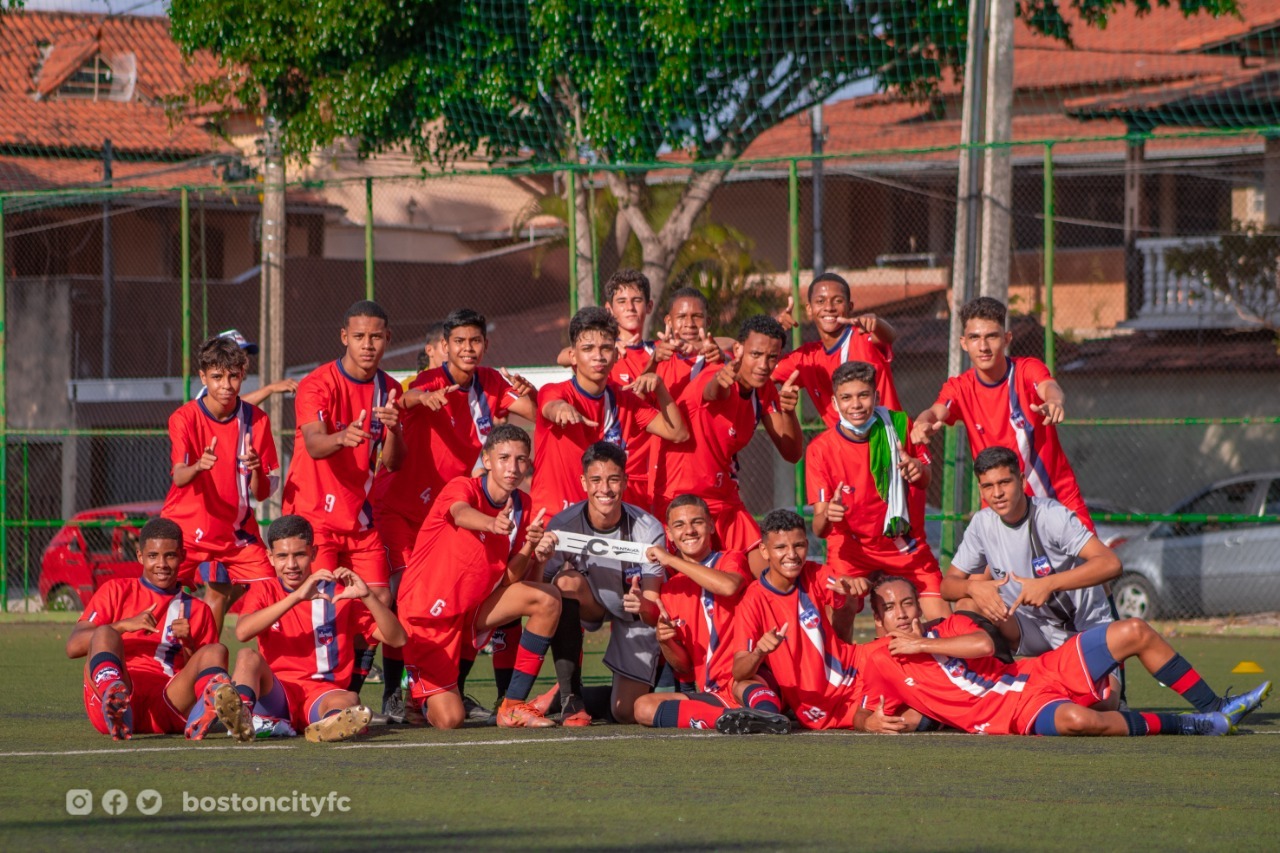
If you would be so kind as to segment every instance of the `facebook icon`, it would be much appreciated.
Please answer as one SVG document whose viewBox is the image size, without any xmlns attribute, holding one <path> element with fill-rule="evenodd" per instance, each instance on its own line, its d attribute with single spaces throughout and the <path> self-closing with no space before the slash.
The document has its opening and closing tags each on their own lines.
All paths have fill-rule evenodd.
<svg viewBox="0 0 1280 853">
<path fill-rule="evenodd" d="M 111 789 L 103 794 L 101 800 L 101 804 L 104 811 L 108 814 L 114 816 L 121 814 L 126 810 L 129 804 L 129 797 L 122 790 L 116 789 Z"/>
</svg>

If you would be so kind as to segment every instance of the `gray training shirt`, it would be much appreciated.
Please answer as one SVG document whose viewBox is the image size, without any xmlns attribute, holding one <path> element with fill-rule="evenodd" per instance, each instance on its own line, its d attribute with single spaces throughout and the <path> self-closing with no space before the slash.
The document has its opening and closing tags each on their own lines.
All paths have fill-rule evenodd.
<svg viewBox="0 0 1280 853">
<path fill-rule="evenodd" d="M 665 569 L 658 563 L 631 563 L 605 557 L 572 555 L 556 550 L 544 567 L 544 580 L 549 582 L 560 570 L 567 560 L 586 577 L 593 594 L 615 621 L 634 622 L 639 618 L 624 611 L 622 599 L 630 585 L 630 577 L 637 572 L 646 577 L 665 578 Z M 587 519 L 587 502 L 583 501 L 570 506 L 553 517 L 546 528 L 551 531 L 561 530 L 613 540 L 648 543 L 660 547 L 665 547 L 665 532 L 662 524 L 653 516 L 630 504 L 623 504 L 623 516 L 618 527 L 610 531 L 601 531 L 593 529 Z"/>
<path fill-rule="evenodd" d="M 1009 526 L 990 508 L 983 508 L 973 518 L 951 563 L 954 568 L 967 574 L 979 573 L 989 566 L 993 580 L 1000 580 L 1008 574 L 1026 577 L 1035 576 L 1031 538 L 1026 518 L 1019 525 Z M 1051 600 L 1039 608 L 1021 607 L 1016 612 L 1023 635 L 1018 654 L 1038 654 L 1056 647 L 1073 634 L 1112 621 L 1110 604 L 1101 585 L 1057 593 L 1056 597 L 1071 618 L 1063 620 L 1064 609 Z M 1049 568 L 1055 573 L 1071 570 L 1084 561 L 1079 558 L 1080 552 L 1093 535 L 1068 508 L 1053 499 L 1031 497 L 1035 528 Z M 1011 606 L 1021 591 L 1016 581 L 1000 587 L 1002 600 Z M 1028 628 L 1039 631 L 1039 637 L 1029 635 Z"/>
</svg>

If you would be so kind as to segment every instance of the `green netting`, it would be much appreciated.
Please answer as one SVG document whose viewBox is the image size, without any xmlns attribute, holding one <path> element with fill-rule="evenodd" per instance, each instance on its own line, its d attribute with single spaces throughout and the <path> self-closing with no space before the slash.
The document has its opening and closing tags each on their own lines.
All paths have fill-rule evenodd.
<svg viewBox="0 0 1280 853">
<path fill-rule="evenodd" d="M 266 150 L 261 105 L 281 120 L 286 163 L 284 362 L 269 378 L 300 374 L 333 354 L 339 315 L 353 300 L 372 295 L 390 308 L 395 334 L 389 368 L 412 372 L 427 326 L 464 301 L 491 319 L 492 364 L 543 365 L 554 359 L 573 309 L 598 301 L 601 282 L 620 265 L 642 266 L 653 282 L 660 317 L 664 290 L 688 282 L 709 296 L 714 330 L 732 335 L 742 317 L 801 296 L 817 268 L 839 271 L 854 284 L 855 304 L 898 327 L 893 372 L 912 415 L 931 404 L 947 371 L 949 295 L 955 263 L 967 5 L 935 2 L 526 3 L 174 2 L 172 35 L 197 54 L 183 72 L 163 22 L 124 15 L 6 14 L 0 29 L 0 248 L 5 300 L 3 510 L 6 606 L 39 606 L 40 555 L 67 517 L 95 506 L 161 499 L 167 486 L 166 416 L 191 393 L 190 352 L 205 336 L 233 326 L 262 341 Z M 1275 520 L 1265 489 L 1252 516 L 1217 509 L 1166 515 L 1179 499 L 1222 479 L 1279 469 L 1275 386 L 1280 308 L 1274 247 L 1280 215 L 1280 112 L 1273 88 L 1280 3 L 1083 3 L 1017 3 L 1008 135 L 976 148 L 1009 159 L 1007 293 L 1017 354 L 1045 358 L 1068 391 L 1068 420 L 1061 433 L 1087 497 L 1108 503 L 1099 521 L 1247 525 Z M 759 439 L 744 452 L 744 496 L 753 512 L 804 501 L 795 472 Z M 938 439 L 931 516 L 961 522 L 974 508 L 965 448 Z M 287 404 L 275 424 L 286 456 L 292 424 Z"/>
</svg>

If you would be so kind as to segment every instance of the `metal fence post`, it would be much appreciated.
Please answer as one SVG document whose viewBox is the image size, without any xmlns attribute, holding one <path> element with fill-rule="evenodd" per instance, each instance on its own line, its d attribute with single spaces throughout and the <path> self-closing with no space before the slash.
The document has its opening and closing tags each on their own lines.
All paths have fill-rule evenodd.
<svg viewBox="0 0 1280 853">
<path fill-rule="evenodd" d="M 578 290 L 577 212 L 576 205 L 576 172 L 570 168 L 567 172 L 566 188 L 567 192 L 568 224 L 569 278 L 569 308 L 571 317 L 577 313 L 579 307 Z"/>
<path fill-rule="evenodd" d="M 184 401 L 191 399 L 191 325 L 192 321 L 191 306 L 190 221 L 189 191 L 186 186 L 180 190 L 181 276 L 182 328 L 181 340 L 182 354 L 181 358 L 183 397 Z"/>
<path fill-rule="evenodd" d="M 790 285 L 793 320 L 799 308 L 800 302 L 800 243 L 799 230 L 800 226 L 798 160 L 790 159 L 788 166 L 788 213 L 789 235 Z M 794 492 L 796 511 L 800 512 L 806 503 L 805 476 L 805 463 L 803 456 L 795 467 L 794 482 Z M 791 341 L 793 349 L 800 347 L 802 340 L 802 331 L 798 323 L 791 329 Z"/>
<path fill-rule="evenodd" d="M 1054 302 L 1053 287 L 1054 283 L 1055 203 L 1055 193 L 1053 169 L 1053 142 L 1046 142 L 1044 154 L 1043 186 L 1044 218 L 1043 256 L 1044 262 L 1044 290 L 1045 362 L 1051 374 L 1056 368 L 1056 343 L 1054 331 Z"/>
<path fill-rule="evenodd" d="M 374 301 L 374 241 L 373 218 L 373 178 L 368 176 L 365 180 L 365 189 L 366 219 L 364 232 L 365 244 L 365 298 L 370 301 Z"/>
<path fill-rule="evenodd" d="M 7 349 L 6 312 L 7 283 L 5 272 L 4 201 L 4 196 L 0 194 L 0 611 L 8 612 L 8 593 L 7 586 L 8 564 L 7 475 L 7 457 L 8 441 L 7 418 L 7 376 L 6 353 Z"/>
</svg>

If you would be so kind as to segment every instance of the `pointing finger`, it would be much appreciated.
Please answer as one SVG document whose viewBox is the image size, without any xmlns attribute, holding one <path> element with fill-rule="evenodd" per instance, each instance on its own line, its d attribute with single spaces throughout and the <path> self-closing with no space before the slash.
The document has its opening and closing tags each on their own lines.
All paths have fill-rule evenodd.
<svg viewBox="0 0 1280 853">
<path fill-rule="evenodd" d="M 591 427 L 598 427 L 600 423 L 581 417 L 580 422 Z"/>
<path fill-rule="evenodd" d="M 832 502 L 839 504 L 841 504 L 842 500 L 844 484 L 841 480 L 832 494 Z"/>
<path fill-rule="evenodd" d="M 793 297 L 789 296 L 785 310 L 787 314 L 793 313 L 794 307 L 794 302 Z"/>
<path fill-rule="evenodd" d="M 363 428 L 364 422 L 367 415 L 367 410 L 362 409 L 359 416 L 353 425 L 361 429 Z"/>
<path fill-rule="evenodd" d="M 785 639 L 786 633 L 789 626 L 789 622 L 785 622 L 780 629 L 775 630 L 776 636 L 780 639 Z"/>
<path fill-rule="evenodd" d="M 541 508 L 538 513 L 534 518 L 530 524 L 535 526 L 541 524 L 545 517 L 547 512 L 546 508 Z"/>
<path fill-rule="evenodd" d="M 217 441 L 217 435 L 211 438 L 208 448 L 208 452 L 212 452 L 215 450 Z"/>
<path fill-rule="evenodd" d="M 788 378 L 784 384 L 784 387 L 791 388 L 799 376 L 799 370 L 793 370 L 792 374 Z"/>
<path fill-rule="evenodd" d="M 386 407 L 394 407 L 397 397 L 397 389 L 393 388 L 389 391 Z"/>
</svg>

